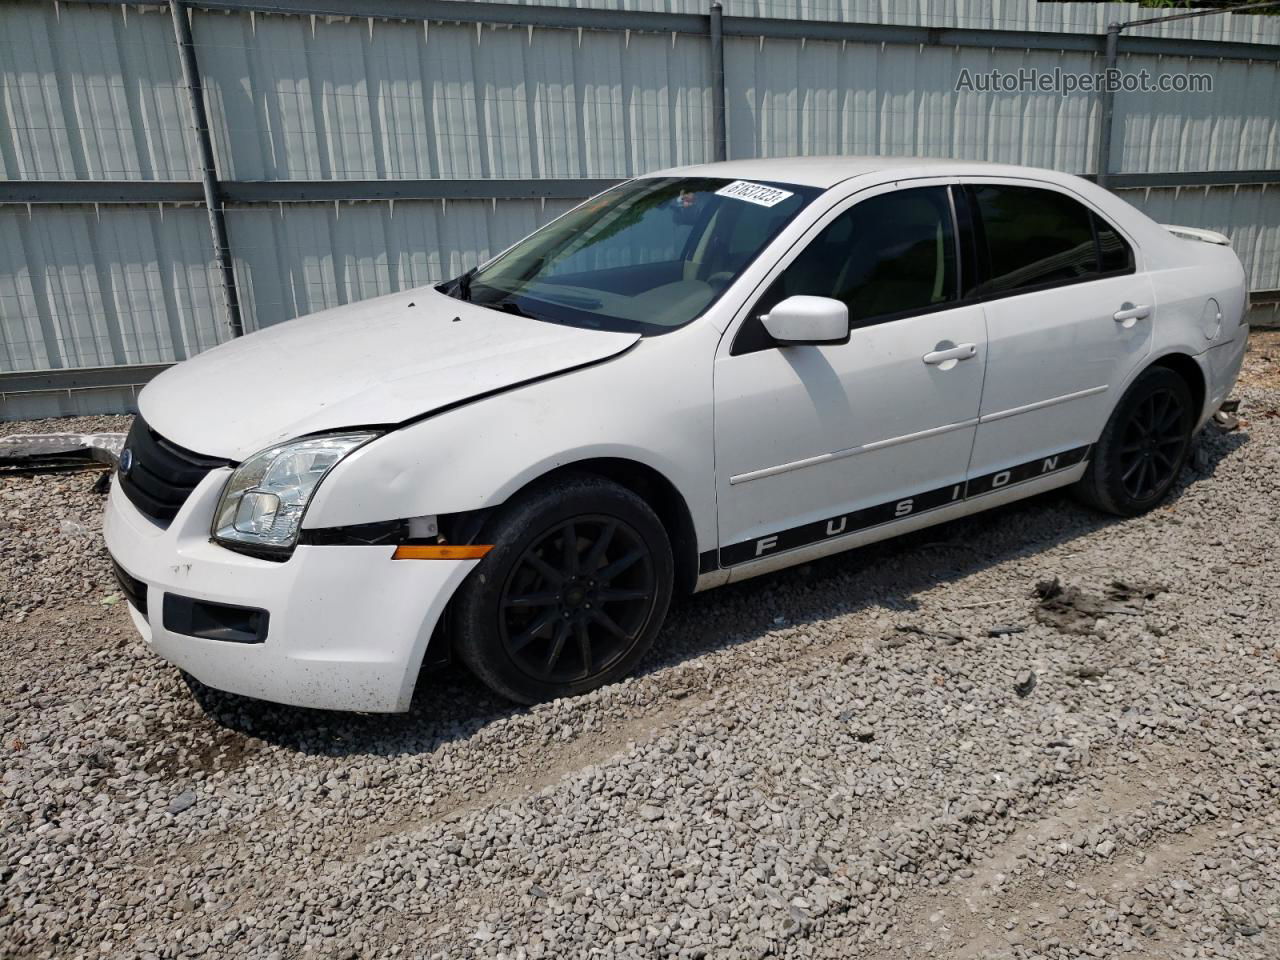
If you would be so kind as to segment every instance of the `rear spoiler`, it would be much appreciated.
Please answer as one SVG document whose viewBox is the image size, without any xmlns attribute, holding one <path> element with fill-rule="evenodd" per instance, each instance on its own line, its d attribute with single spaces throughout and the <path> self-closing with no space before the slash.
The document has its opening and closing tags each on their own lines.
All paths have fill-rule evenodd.
<svg viewBox="0 0 1280 960">
<path fill-rule="evenodd" d="M 1225 235 L 1213 231 L 1197 228 L 1175 225 L 1161 224 L 1162 227 L 1170 233 L 1181 238 L 1226 246 L 1231 246 L 1231 241 Z"/>
</svg>

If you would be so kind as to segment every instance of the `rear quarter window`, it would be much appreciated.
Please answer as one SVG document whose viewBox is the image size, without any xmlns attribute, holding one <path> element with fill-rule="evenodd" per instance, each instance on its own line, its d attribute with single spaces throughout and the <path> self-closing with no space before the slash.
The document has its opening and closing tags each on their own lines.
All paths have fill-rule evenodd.
<svg viewBox="0 0 1280 960">
<path fill-rule="evenodd" d="M 1101 217 L 1094 213 L 1093 218 L 1097 237 L 1101 272 L 1105 274 L 1111 274 L 1133 272 L 1135 265 L 1132 248 L 1116 229 Z"/>
</svg>

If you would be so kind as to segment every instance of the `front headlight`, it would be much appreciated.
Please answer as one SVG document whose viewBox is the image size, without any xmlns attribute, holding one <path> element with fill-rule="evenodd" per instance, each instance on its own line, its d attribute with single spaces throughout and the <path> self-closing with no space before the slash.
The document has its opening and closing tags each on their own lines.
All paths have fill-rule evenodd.
<svg viewBox="0 0 1280 960">
<path fill-rule="evenodd" d="M 288 552 L 296 543 L 303 515 L 317 487 L 326 474 L 349 453 L 376 437 L 376 433 L 360 432 L 311 437 L 281 444 L 260 452 L 242 463 L 234 472 L 224 488 L 215 514 L 212 532 L 214 539 L 230 546 L 239 546 L 266 552 Z"/>
</svg>

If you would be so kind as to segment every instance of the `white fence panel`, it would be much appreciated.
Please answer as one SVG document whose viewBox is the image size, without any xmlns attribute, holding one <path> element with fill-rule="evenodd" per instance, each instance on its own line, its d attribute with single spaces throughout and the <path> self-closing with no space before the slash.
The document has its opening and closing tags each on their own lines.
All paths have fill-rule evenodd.
<svg viewBox="0 0 1280 960">
<path fill-rule="evenodd" d="M 226 337 L 218 279 L 209 245 L 207 215 L 197 207 L 165 208 L 113 205 L 96 212 L 92 207 L 68 206 L 33 208 L 0 205 L 0 371 L 156 363 L 186 359 Z"/>
<path fill-rule="evenodd" d="M 483 261 L 570 207 L 571 202 L 493 201 L 413 201 L 291 205 L 231 209 L 228 218 L 241 294 L 250 330 L 302 315 L 383 294 L 448 279 Z"/>
<path fill-rule="evenodd" d="M 189 179 L 194 176 L 195 147 L 168 10 L 68 5 L 16 3 L 0 8 L 0 179 Z"/>
</svg>

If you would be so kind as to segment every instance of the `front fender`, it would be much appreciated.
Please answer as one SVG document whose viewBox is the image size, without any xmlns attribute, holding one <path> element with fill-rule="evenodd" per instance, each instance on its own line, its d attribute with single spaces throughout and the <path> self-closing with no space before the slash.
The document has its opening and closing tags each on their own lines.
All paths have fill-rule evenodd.
<svg viewBox="0 0 1280 960">
<path fill-rule="evenodd" d="M 553 470 L 580 461 L 604 457 L 635 461 L 664 475 L 683 496 L 693 518 L 699 550 L 712 549 L 716 539 L 715 520 L 712 398 L 712 360 L 718 335 L 710 325 L 697 325 L 644 341 L 628 353 L 613 360 L 497 394 L 402 427 L 358 450 L 335 468 L 319 487 L 303 524 L 306 529 L 362 524 L 418 516 L 465 512 L 502 504 L 523 486 Z"/>
</svg>

